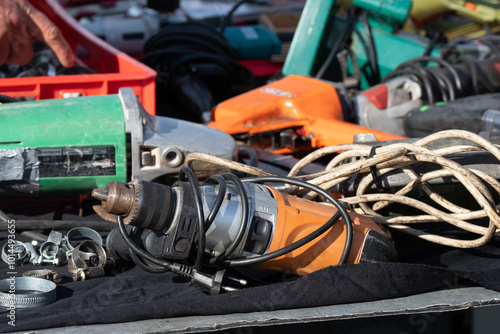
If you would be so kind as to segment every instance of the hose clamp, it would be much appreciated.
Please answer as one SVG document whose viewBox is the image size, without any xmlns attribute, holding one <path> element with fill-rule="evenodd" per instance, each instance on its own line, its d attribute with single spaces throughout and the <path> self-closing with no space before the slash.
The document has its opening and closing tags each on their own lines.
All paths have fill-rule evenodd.
<svg viewBox="0 0 500 334">
<path fill-rule="evenodd" d="M 27 248 L 25 244 L 17 240 L 13 240 L 9 239 L 7 243 L 6 242 L 2 248 L 1 255 L 2 260 L 6 263 L 10 265 L 22 265 L 30 259 L 30 253 Z"/>
<path fill-rule="evenodd" d="M 27 271 L 22 274 L 23 277 L 33 277 L 45 279 L 53 282 L 57 284 L 61 282 L 62 278 L 56 271 L 48 269 L 39 269 L 37 270 L 33 270 Z"/>
<path fill-rule="evenodd" d="M 56 300 L 56 284 L 53 282 L 45 279 L 33 277 L 14 277 L 0 280 L 0 306 L 7 307 L 25 308 L 36 307 L 47 305 Z M 29 293 L 17 293 L 21 291 L 33 291 Z"/>
<path fill-rule="evenodd" d="M 98 244 L 102 246 L 102 238 L 99 233 L 92 229 L 87 227 L 75 227 L 68 231 L 68 232 L 61 242 L 61 246 L 65 252 L 67 257 L 69 257 L 75 247 L 70 243 L 73 241 L 84 238 L 92 240 Z"/>
<path fill-rule="evenodd" d="M 68 271 L 73 274 L 73 280 L 76 281 L 84 280 L 90 278 L 101 277 L 105 275 L 105 266 L 107 259 L 106 253 L 103 246 L 92 240 L 85 240 L 72 250 L 68 257 Z"/>
</svg>

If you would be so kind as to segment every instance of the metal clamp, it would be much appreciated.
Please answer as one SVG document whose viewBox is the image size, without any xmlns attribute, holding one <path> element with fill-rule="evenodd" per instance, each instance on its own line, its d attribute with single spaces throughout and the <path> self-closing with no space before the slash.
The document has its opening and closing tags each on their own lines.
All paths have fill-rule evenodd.
<svg viewBox="0 0 500 334">
<path fill-rule="evenodd" d="M 61 240 L 61 246 L 64 250 L 66 252 L 66 256 L 69 257 L 74 248 L 71 242 L 75 239 L 82 238 L 86 238 L 92 240 L 98 244 L 102 246 L 102 238 L 99 233 L 92 229 L 87 227 L 76 227 L 70 230 L 69 230 L 65 237 Z"/>
<path fill-rule="evenodd" d="M 51 303 L 56 300 L 56 285 L 55 283 L 45 279 L 32 277 L 11 277 L 13 278 L 0 280 L 0 306 L 7 307 L 25 308 L 43 306 Z M 33 291 L 30 293 L 17 293 L 21 291 Z"/>
<path fill-rule="evenodd" d="M 101 277 L 105 275 L 105 271 L 104 267 L 107 260 L 106 252 L 102 246 L 96 242 L 91 240 L 85 240 L 72 250 L 72 251 L 68 257 L 68 271 L 73 274 L 73 280 L 76 281 L 84 280 L 90 278 Z"/>
<path fill-rule="evenodd" d="M 39 269 L 37 270 L 33 270 L 27 271 L 22 274 L 23 277 L 35 277 L 45 279 L 53 282 L 57 284 L 61 282 L 62 278 L 56 271 L 48 269 Z"/>
<path fill-rule="evenodd" d="M 9 239 L 7 243 L 6 242 L 2 248 L 1 255 L 2 260 L 6 263 L 13 265 L 22 265 L 30 259 L 30 253 L 24 243 L 20 241 L 16 240 Z"/>
</svg>

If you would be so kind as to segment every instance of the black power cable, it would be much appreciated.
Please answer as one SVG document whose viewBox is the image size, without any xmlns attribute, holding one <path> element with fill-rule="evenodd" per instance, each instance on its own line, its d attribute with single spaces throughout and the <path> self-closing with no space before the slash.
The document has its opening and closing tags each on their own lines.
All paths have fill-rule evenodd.
<svg viewBox="0 0 500 334">
<path fill-rule="evenodd" d="M 130 256 L 133 262 L 143 270 L 149 272 L 149 273 L 158 274 L 163 273 L 169 271 L 169 269 L 164 267 L 154 268 L 151 266 L 143 262 L 135 252 L 131 249 L 130 250 Z"/>
<path fill-rule="evenodd" d="M 196 260 L 194 265 L 192 267 L 195 269 L 199 269 L 203 263 L 202 264 L 205 251 L 205 232 L 206 230 L 204 216 L 201 194 L 196 177 L 191 169 L 187 166 L 183 166 L 180 171 L 179 176 L 180 181 L 185 174 L 193 192 L 196 207 L 198 218 L 197 220 L 198 224 L 198 239 Z"/>
<path fill-rule="evenodd" d="M 223 36 L 225 29 L 229 23 L 230 19 L 231 20 L 234 13 L 241 5 L 247 2 L 249 2 L 249 0 L 241 0 L 234 4 L 230 10 L 224 17 L 219 27 L 219 31 Z"/>
<path fill-rule="evenodd" d="M 243 184 L 240 179 L 235 176 L 236 175 L 226 173 L 222 175 L 225 179 L 232 181 L 236 186 L 241 197 L 240 203 L 242 204 L 241 224 L 236 236 L 229 246 L 225 250 L 225 251 L 216 258 L 212 259 L 211 262 L 212 263 L 220 262 L 232 254 L 232 253 L 240 243 L 245 233 L 246 229 L 246 225 L 248 222 L 249 213 L 248 202 L 248 197 L 245 189 Z"/>
<path fill-rule="evenodd" d="M 380 72 L 378 64 L 378 59 L 377 52 L 374 41 L 372 32 L 371 27 L 368 21 L 368 13 L 365 12 L 362 17 L 362 22 L 364 29 L 365 34 L 368 40 L 368 55 L 371 71 L 372 82 L 371 85 L 379 84 L 381 80 Z"/>
<path fill-rule="evenodd" d="M 202 115 L 218 103 L 229 98 L 254 88 L 254 74 L 240 63 L 238 53 L 215 27 L 203 22 L 185 22 L 166 26 L 148 40 L 144 47 L 142 62 L 157 71 L 157 107 L 159 114 L 196 122 L 203 122 Z M 172 108 L 165 113 L 166 108 L 161 107 L 162 102 Z"/>
<path fill-rule="evenodd" d="M 442 101 L 451 101 L 457 98 L 474 95 L 493 93 L 500 91 L 500 79 L 498 71 L 494 70 L 495 65 L 500 59 L 500 36 L 487 35 L 476 38 L 455 39 L 448 43 L 443 49 L 440 57 L 432 57 L 425 55 L 400 64 L 395 70 L 387 75 L 383 80 L 384 83 L 397 76 L 410 76 L 418 82 L 423 91 L 423 97 L 427 104 L 431 104 Z M 488 53 L 481 54 L 475 51 L 472 60 L 469 54 L 475 47 L 475 43 L 480 43 L 489 49 Z M 459 50 L 458 46 L 464 44 L 470 44 L 470 49 Z M 431 53 L 429 51 L 423 54 Z M 436 66 L 427 66 L 429 64 Z"/>
<path fill-rule="evenodd" d="M 339 35 L 336 39 L 334 44 L 331 49 L 326 59 L 320 68 L 317 72 L 315 76 L 316 79 L 322 79 L 327 71 L 331 65 L 337 54 L 342 43 L 347 36 L 347 35 L 352 29 L 354 22 L 355 18 L 356 18 L 353 11 L 349 11 L 346 23 L 343 28 Z"/>
<path fill-rule="evenodd" d="M 205 222 L 205 228 L 207 229 L 211 226 L 223 202 L 226 193 L 227 187 L 226 181 L 223 176 L 217 175 L 213 175 L 206 179 L 202 185 L 205 185 L 214 180 L 219 186 L 219 191 L 213 206 Z"/>
<path fill-rule="evenodd" d="M 127 232 L 123 219 L 120 215 L 116 216 L 120 233 L 125 242 L 133 252 L 145 259 L 161 267 L 167 268 L 167 269 L 171 270 L 174 264 L 173 262 L 160 259 L 154 256 L 145 250 L 136 245 Z"/>
</svg>

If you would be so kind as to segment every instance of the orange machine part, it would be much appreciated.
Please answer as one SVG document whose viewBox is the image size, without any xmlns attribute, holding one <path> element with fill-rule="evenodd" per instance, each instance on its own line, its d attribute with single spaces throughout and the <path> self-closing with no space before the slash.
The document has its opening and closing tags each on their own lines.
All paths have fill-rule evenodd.
<svg viewBox="0 0 500 334">
<path fill-rule="evenodd" d="M 284 194 L 272 188 L 268 188 L 276 200 L 279 213 L 277 219 L 271 243 L 267 252 L 268 253 L 278 250 L 306 236 L 328 221 L 337 211 L 335 207 Z M 304 276 L 310 273 L 333 265 L 337 265 L 341 257 L 345 245 L 346 235 L 345 221 L 341 218 L 325 233 L 311 242 L 283 256 L 264 262 L 258 269 L 266 269 Z M 392 239 L 388 231 L 365 216 L 350 212 L 353 223 L 353 240 L 347 263 L 359 263 L 362 255 L 365 250 L 365 242 L 370 231 L 374 231 L 387 242 L 387 249 L 393 249 Z"/>
<path fill-rule="evenodd" d="M 373 133 L 379 141 L 403 139 L 402 137 L 344 122 L 342 107 L 336 90 L 332 84 L 312 78 L 294 75 L 290 75 L 282 79 L 232 98 L 221 103 L 212 110 L 212 122 L 209 126 L 233 135 L 244 134 L 254 135 L 291 128 L 301 128 L 301 134 L 305 137 L 310 139 L 312 148 L 316 148 L 339 144 L 352 143 L 354 135 L 365 133 Z"/>
</svg>

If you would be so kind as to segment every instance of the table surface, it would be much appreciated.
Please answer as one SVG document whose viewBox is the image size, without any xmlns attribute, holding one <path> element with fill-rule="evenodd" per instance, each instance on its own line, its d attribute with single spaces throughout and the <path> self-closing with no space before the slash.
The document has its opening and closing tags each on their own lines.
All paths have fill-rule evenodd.
<svg viewBox="0 0 500 334">
<path fill-rule="evenodd" d="M 66 334 L 73 333 L 116 334 L 139 333 L 149 334 L 168 333 L 188 333 L 205 332 L 251 326 L 264 326 L 352 319 L 373 317 L 435 312 L 449 312 L 490 305 L 500 304 L 500 292 L 478 287 L 459 287 L 414 295 L 405 297 L 368 302 L 297 309 L 247 313 L 242 313 L 211 316 L 196 316 L 162 319 L 147 320 L 127 323 L 79 326 L 42 330 L 37 330 L 36 334 Z"/>
</svg>

